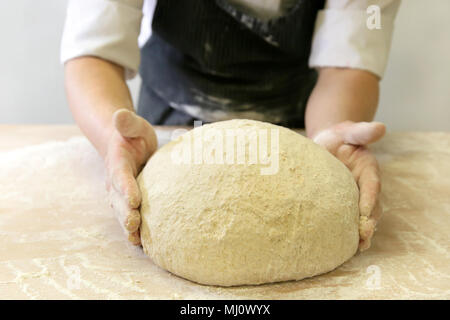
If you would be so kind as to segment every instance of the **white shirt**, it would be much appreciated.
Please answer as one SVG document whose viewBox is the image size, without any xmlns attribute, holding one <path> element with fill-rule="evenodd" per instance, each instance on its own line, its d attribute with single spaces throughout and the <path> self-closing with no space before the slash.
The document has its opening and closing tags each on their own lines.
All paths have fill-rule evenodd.
<svg viewBox="0 0 450 320">
<path fill-rule="evenodd" d="M 401 0 L 327 0 L 324 9 L 319 11 L 316 21 L 309 63 L 309 67 L 344 67 L 361 69 L 369 71 L 382 78 L 386 67 L 391 41 L 395 16 Z M 116 63 L 124 67 L 127 71 L 127 78 L 133 77 L 137 72 L 140 61 L 140 47 L 146 42 L 151 33 L 150 26 L 157 0 L 69 0 L 66 19 L 61 48 L 61 59 L 62 63 L 74 58 L 87 55 L 96 56 Z M 233 3 L 237 3 L 246 8 L 253 14 L 265 19 L 281 15 L 287 3 L 296 2 L 292 0 L 229 0 Z M 373 25 L 375 12 L 368 9 L 372 5 L 378 6 L 380 14 L 380 28 L 369 28 L 368 19 Z"/>
</svg>

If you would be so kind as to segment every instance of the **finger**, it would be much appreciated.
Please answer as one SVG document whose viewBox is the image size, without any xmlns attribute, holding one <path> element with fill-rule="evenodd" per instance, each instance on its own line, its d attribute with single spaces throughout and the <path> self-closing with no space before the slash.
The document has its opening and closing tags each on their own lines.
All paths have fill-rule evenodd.
<svg viewBox="0 0 450 320">
<path fill-rule="evenodd" d="M 374 230 L 375 230 L 376 222 L 375 220 L 368 217 L 361 216 L 360 219 L 360 223 L 359 227 L 360 237 L 362 240 L 366 240 L 372 237 Z"/>
<path fill-rule="evenodd" d="M 370 216 L 376 205 L 381 188 L 381 184 L 378 172 L 378 167 L 375 159 L 369 159 L 370 163 L 362 163 L 359 165 L 365 165 L 360 174 L 357 180 L 360 191 L 360 197 L 359 201 L 360 215 L 366 217 Z"/>
<path fill-rule="evenodd" d="M 361 216 L 360 219 L 359 229 L 360 237 L 359 247 L 360 251 L 363 251 L 369 248 L 371 244 L 371 239 L 375 230 L 376 222 L 375 220 L 367 217 Z"/>
<path fill-rule="evenodd" d="M 370 216 L 377 224 L 383 214 L 383 210 L 381 204 L 380 206 L 380 201 L 378 200 L 373 211 L 372 212 Z"/>
<path fill-rule="evenodd" d="M 371 239 L 364 240 L 360 239 L 359 246 L 358 248 L 360 252 L 362 252 L 370 248 L 371 244 Z"/>
<path fill-rule="evenodd" d="M 128 207 L 122 196 L 114 189 L 110 189 L 109 196 L 110 203 L 113 208 L 122 227 L 126 233 L 131 233 L 137 231 L 140 225 L 140 214 L 139 210 Z"/>
<path fill-rule="evenodd" d="M 359 232 L 360 234 L 359 250 L 362 251 L 367 250 L 371 245 L 371 240 L 373 236 L 376 229 L 376 226 L 382 214 L 382 208 L 378 200 L 375 206 L 369 217 L 364 216 L 360 216 Z"/>
<path fill-rule="evenodd" d="M 135 232 L 139 229 L 141 220 L 140 218 L 140 214 L 139 210 L 135 209 L 130 209 L 132 210 L 128 211 L 126 220 L 125 221 L 125 228 L 130 232 Z"/>
<path fill-rule="evenodd" d="M 109 199 L 109 201 L 111 206 L 114 210 L 112 211 L 115 213 L 116 217 L 118 220 L 125 233 L 128 233 L 128 230 L 126 228 L 126 222 L 127 216 L 129 209 L 123 200 L 122 196 L 114 189 L 112 187 L 108 193 Z"/>
<path fill-rule="evenodd" d="M 132 244 L 137 246 L 141 244 L 140 237 L 140 233 L 139 231 L 135 231 L 137 232 L 130 233 L 128 237 L 128 239 Z"/>
<path fill-rule="evenodd" d="M 344 143 L 355 145 L 366 145 L 377 141 L 383 137 L 386 130 L 385 125 L 379 122 L 358 122 L 356 123 L 349 123 L 344 126 L 338 126 L 336 129 L 337 133 L 341 136 Z"/>
<path fill-rule="evenodd" d="M 366 157 L 367 150 L 365 147 L 346 144 L 342 144 L 335 150 L 334 155 L 350 169 L 356 180 L 358 180 L 359 175 L 356 175 L 355 168 L 363 157 Z"/>
<path fill-rule="evenodd" d="M 141 200 L 141 195 L 139 187 L 135 178 L 135 173 L 128 163 L 122 163 L 112 171 L 112 185 L 115 190 L 121 194 L 126 201 L 127 206 L 134 209 L 139 207 Z"/>
</svg>

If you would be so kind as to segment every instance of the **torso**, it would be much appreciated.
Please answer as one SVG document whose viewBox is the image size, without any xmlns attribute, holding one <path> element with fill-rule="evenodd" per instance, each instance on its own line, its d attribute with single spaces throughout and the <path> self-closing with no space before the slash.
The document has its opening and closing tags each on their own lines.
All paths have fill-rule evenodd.
<svg viewBox="0 0 450 320">
<path fill-rule="evenodd" d="M 266 1 L 244 0 L 165 0 L 158 2 L 152 24 L 153 36 L 142 49 L 141 75 L 149 90 L 167 104 L 194 117 L 208 121 L 214 121 L 235 118 L 249 118 L 282 124 L 290 120 L 302 121 L 305 104 L 316 78 L 315 72 L 307 67 L 316 12 L 323 6 L 323 1 L 311 0 L 278 0 Z M 145 102 L 150 105 L 157 102 Z"/>
</svg>

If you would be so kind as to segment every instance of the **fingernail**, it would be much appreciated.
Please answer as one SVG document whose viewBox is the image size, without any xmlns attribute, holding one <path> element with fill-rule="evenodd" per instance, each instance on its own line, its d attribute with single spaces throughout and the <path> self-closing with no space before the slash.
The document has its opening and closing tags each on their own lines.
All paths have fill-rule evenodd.
<svg viewBox="0 0 450 320">
<path fill-rule="evenodd" d="M 136 231 L 140 224 L 140 217 L 136 215 L 132 215 L 134 216 L 128 216 L 126 222 L 125 226 L 127 227 L 125 228 L 131 232 L 132 232 Z"/>
</svg>

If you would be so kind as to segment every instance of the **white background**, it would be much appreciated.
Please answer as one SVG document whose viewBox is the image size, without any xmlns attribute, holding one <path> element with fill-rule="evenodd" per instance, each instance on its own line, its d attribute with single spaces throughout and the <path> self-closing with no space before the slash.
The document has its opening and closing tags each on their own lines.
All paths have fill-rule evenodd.
<svg viewBox="0 0 450 320">
<path fill-rule="evenodd" d="M 381 84 L 381 97 L 377 120 L 385 122 L 390 130 L 439 131 L 449 131 L 450 125 L 450 0 L 403 0 L 397 17 L 388 69 Z M 13 0 L 15 1 L 0 1 L 0 123 L 73 123 L 64 94 L 63 69 L 59 62 L 59 49 L 65 14 L 66 0 Z M 136 79 L 129 83 L 135 100 L 137 96 L 140 80 Z"/>
</svg>

